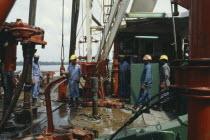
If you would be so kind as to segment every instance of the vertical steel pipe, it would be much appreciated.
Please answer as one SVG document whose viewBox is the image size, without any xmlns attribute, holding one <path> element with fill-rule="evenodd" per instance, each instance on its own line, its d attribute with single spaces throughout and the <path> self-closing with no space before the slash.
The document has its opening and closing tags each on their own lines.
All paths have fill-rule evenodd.
<svg viewBox="0 0 210 140">
<path fill-rule="evenodd" d="M 92 97 L 93 99 L 92 98 L 93 105 L 92 110 L 93 108 L 92 115 L 94 116 L 98 115 L 98 77 L 92 77 L 91 79 L 92 81 L 92 85 L 91 83 L 92 89 Z"/>
<path fill-rule="evenodd" d="M 173 87 L 177 88 L 179 93 L 185 95 L 189 97 L 188 112 L 188 140 L 209 140 L 210 138 L 210 96 L 210 48 L 210 18 L 206 15 L 209 13 L 210 5 L 210 0 L 184 0 L 183 3 L 179 3 L 180 5 L 184 5 L 190 9 L 190 21 L 189 26 L 190 30 L 189 34 L 190 48 L 189 52 L 190 52 L 188 64 L 184 66 L 175 66 L 176 70 L 176 82 L 175 80 L 176 85 Z"/>
<path fill-rule="evenodd" d="M 37 0 L 30 0 L 30 4 L 29 15 L 29 25 L 34 26 L 35 26 L 36 12 Z"/>
</svg>

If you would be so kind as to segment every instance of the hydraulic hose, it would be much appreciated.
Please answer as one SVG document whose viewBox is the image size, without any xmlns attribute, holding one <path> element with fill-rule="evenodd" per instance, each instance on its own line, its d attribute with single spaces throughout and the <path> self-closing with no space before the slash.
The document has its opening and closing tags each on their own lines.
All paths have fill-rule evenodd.
<svg viewBox="0 0 210 140">
<path fill-rule="evenodd" d="M 156 105 L 157 105 L 161 102 L 170 97 L 174 95 L 173 93 L 172 95 L 172 93 L 166 96 L 165 96 L 154 103 L 148 106 L 147 105 L 153 100 L 161 95 L 165 93 L 166 92 L 162 92 L 152 97 L 151 99 L 144 103 L 142 107 L 135 113 L 133 117 L 131 117 L 129 121 L 128 121 L 120 128 L 108 139 L 111 140 L 120 132 L 127 126 L 128 126 L 134 121 L 147 110 L 150 109 Z M 146 105 L 147 107 L 144 109 L 143 109 Z"/>
<path fill-rule="evenodd" d="M 23 67 L 22 76 L 20 80 L 20 83 L 18 84 L 16 92 L 15 92 L 11 101 L 11 103 L 8 109 L 2 119 L 2 121 L 0 127 L 0 132 L 2 132 L 2 130 L 6 125 L 6 124 L 9 119 L 12 112 L 15 107 L 20 95 L 22 91 L 23 86 L 26 80 L 28 70 L 28 66 L 31 62 L 29 61 L 31 61 L 30 57 L 24 57 L 24 63 Z"/>
<path fill-rule="evenodd" d="M 7 106 L 5 99 L 6 100 L 8 88 L 7 86 L 6 77 L 4 71 L 4 64 L 2 64 L 4 63 L 0 64 L 0 70 L 2 82 L 3 87 L 4 91 L 4 103 L 3 110 L 3 114 L 2 119 L 5 114 L 5 112 L 7 109 L 6 105 Z"/>
</svg>

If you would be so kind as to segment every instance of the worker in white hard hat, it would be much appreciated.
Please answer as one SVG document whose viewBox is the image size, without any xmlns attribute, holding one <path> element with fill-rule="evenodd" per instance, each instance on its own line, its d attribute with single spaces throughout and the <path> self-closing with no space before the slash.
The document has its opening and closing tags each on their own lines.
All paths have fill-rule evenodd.
<svg viewBox="0 0 210 140">
<path fill-rule="evenodd" d="M 39 55 L 34 55 L 34 60 L 32 64 L 32 85 L 33 83 L 32 90 L 32 102 L 35 107 L 37 104 L 37 99 L 39 94 L 40 84 L 40 77 L 42 80 L 42 74 L 40 70 L 39 59 Z"/>
<path fill-rule="evenodd" d="M 152 59 L 153 58 L 149 55 L 145 55 L 143 58 L 144 68 L 142 72 L 140 83 L 140 88 L 139 97 L 136 103 L 133 107 L 133 114 L 139 106 L 140 108 L 142 104 L 147 101 L 151 98 L 150 90 L 153 80 L 152 72 L 152 68 L 150 64 L 150 62 Z M 149 110 L 146 112 L 149 113 Z"/>
<path fill-rule="evenodd" d="M 160 72 L 160 92 L 165 93 L 161 95 L 160 98 L 162 98 L 168 95 L 169 94 L 168 90 L 170 85 L 170 79 L 169 81 L 170 75 L 170 67 L 168 65 L 168 56 L 166 55 L 161 55 L 159 60 L 160 62 L 161 67 Z M 163 106 L 166 105 L 168 101 L 169 100 L 163 100 L 165 101 L 161 102 L 158 108 L 158 110 L 162 110 L 163 108 L 161 107 L 168 108 Z"/>
<path fill-rule="evenodd" d="M 127 97 L 128 95 L 128 88 L 129 80 L 129 76 L 130 64 L 129 66 L 128 62 L 125 61 L 125 55 L 119 55 L 119 63 L 120 61 L 119 66 L 119 71 L 120 75 L 119 79 L 120 77 L 119 83 L 120 81 L 120 93 L 121 97 Z"/>
<path fill-rule="evenodd" d="M 77 57 L 74 55 L 73 54 L 70 58 L 71 63 L 70 64 L 68 67 L 69 81 L 69 89 L 70 95 L 69 95 L 70 97 L 69 104 L 72 104 L 74 101 L 75 98 L 76 102 L 78 102 L 79 94 L 79 84 L 82 73 L 82 70 L 80 65 L 76 63 Z"/>
</svg>

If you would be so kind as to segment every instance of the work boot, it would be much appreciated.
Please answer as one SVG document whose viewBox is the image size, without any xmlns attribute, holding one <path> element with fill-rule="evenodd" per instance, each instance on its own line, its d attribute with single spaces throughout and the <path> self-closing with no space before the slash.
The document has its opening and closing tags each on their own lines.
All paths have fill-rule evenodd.
<svg viewBox="0 0 210 140">
<path fill-rule="evenodd" d="M 37 106 L 37 99 L 36 98 L 32 98 L 32 106 Z"/>
<path fill-rule="evenodd" d="M 163 109 L 163 108 L 162 104 L 160 104 L 157 109 L 158 111 L 162 111 Z"/>
<path fill-rule="evenodd" d="M 74 97 L 70 97 L 69 103 L 69 107 L 76 107 L 75 97 L 74 99 Z"/>
<path fill-rule="evenodd" d="M 146 113 L 150 114 L 150 112 L 151 114 L 150 109 L 145 110 L 145 112 Z M 146 108 L 149 106 L 147 104 Z"/>
<path fill-rule="evenodd" d="M 140 109 L 141 106 L 137 104 L 135 104 L 132 108 L 132 114 L 136 113 L 138 111 L 136 111 L 139 106 Z"/>
<path fill-rule="evenodd" d="M 73 103 L 73 97 L 70 97 L 69 101 L 68 99 L 68 103 L 69 105 Z"/>
<path fill-rule="evenodd" d="M 75 101 L 77 105 L 78 103 L 79 105 L 79 97 L 76 97 Z"/>
</svg>

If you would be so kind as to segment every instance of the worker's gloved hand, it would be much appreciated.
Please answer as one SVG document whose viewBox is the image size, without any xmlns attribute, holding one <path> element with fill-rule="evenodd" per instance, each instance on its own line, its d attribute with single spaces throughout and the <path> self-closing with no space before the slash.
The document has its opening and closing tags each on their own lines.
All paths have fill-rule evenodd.
<svg viewBox="0 0 210 140">
<path fill-rule="evenodd" d="M 65 70 L 61 70 L 60 72 L 61 74 L 65 74 Z"/>
<path fill-rule="evenodd" d="M 42 76 L 41 79 L 42 83 L 44 83 L 44 78 Z"/>
<path fill-rule="evenodd" d="M 143 90 L 147 87 L 146 86 L 144 83 L 141 87 L 141 90 Z"/>
<path fill-rule="evenodd" d="M 163 82 L 160 84 L 160 88 L 165 88 L 166 86 L 166 82 Z"/>
<path fill-rule="evenodd" d="M 31 79 L 31 85 L 35 85 L 35 80 L 33 79 Z"/>
</svg>

